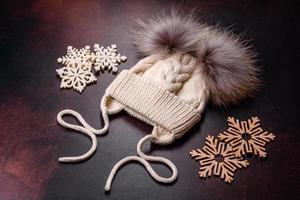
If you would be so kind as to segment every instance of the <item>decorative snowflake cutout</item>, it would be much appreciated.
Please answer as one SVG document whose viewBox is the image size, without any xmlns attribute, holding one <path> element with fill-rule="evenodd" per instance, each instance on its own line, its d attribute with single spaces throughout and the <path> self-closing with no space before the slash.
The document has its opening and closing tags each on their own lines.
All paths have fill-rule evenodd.
<svg viewBox="0 0 300 200">
<path fill-rule="evenodd" d="M 91 68 L 81 63 L 70 63 L 66 66 L 56 70 L 58 74 L 61 79 L 61 83 L 60 87 L 63 88 L 72 88 L 77 91 L 81 93 L 86 86 L 86 85 L 94 82 L 97 80 L 91 71 Z"/>
<path fill-rule="evenodd" d="M 95 61 L 94 66 L 96 71 L 112 70 L 115 74 L 118 70 L 118 68 L 117 66 L 122 62 L 126 61 L 127 57 L 118 53 L 117 52 L 117 45 L 113 44 L 112 45 L 105 48 L 104 47 L 99 45 L 100 44 L 96 44 L 94 45 L 95 57 Z"/>
<path fill-rule="evenodd" d="M 90 46 L 85 46 L 84 48 L 78 49 L 71 46 L 67 46 L 67 54 L 57 59 L 57 62 L 64 66 L 60 69 L 56 70 L 61 79 L 62 79 L 60 88 L 72 88 L 77 91 L 81 93 L 86 86 L 88 84 L 92 83 L 96 81 L 96 79 L 92 72 L 92 68 L 94 65 L 95 71 L 104 70 L 111 70 L 116 73 L 118 69 L 117 67 L 120 63 L 126 61 L 127 57 L 117 53 L 117 46 L 114 44 L 106 48 L 106 49 L 98 44 L 94 44 L 94 52 L 92 52 Z"/>
<path fill-rule="evenodd" d="M 266 151 L 265 146 L 267 142 L 269 142 L 275 138 L 273 134 L 263 130 L 260 126 L 260 121 L 257 117 L 253 117 L 245 121 L 240 121 L 232 117 L 227 118 L 229 128 L 218 136 L 221 141 L 227 142 L 231 144 L 235 152 L 235 156 L 241 156 L 247 153 L 253 153 L 261 157 L 266 157 Z"/>
<path fill-rule="evenodd" d="M 221 142 L 213 137 L 208 135 L 206 138 L 205 146 L 201 149 L 193 150 L 190 153 L 191 157 L 195 159 L 195 160 L 199 160 L 201 166 L 200 167 L 199 176 L 202 178 L 209 177 L 213 175 L 220 176 L 225 182 L 230 183 L 233 181 L 234 172 L 239 168 L 246 167 L 249 165 L 248 161 L 240 157 L 236 157 L 232 148 L 229 144 Z"/>
<path fill-rule="evenodd" d="M 90 46 L 85 46 L 84 48 L 78 49 L 75 48 L 71 46 L 68 46 L 67 49 L 67 54 L 64 56 L 57 59 L 57 62 L 65 66 L 72 63 L 76 63 L 84 65 L 84 67 L 88 67 L 92 68 L 93 63 L 94 53 L 91 52 Z"/>
</svg>

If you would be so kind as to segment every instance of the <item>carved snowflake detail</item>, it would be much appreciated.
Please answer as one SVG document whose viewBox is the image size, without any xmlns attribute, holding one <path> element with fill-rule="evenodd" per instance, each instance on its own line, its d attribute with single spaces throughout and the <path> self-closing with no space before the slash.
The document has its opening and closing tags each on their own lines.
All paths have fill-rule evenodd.
<svg viewBox="0 0 300 200">
<path fill-rule="evenodd" d="M 91 71 L 91 67 L 81 64 L 83 63 L 68 63 L 67 66 L 56 70 L 58 74 L 61 79 L 61 83 L 60 87 L 63 88 L 72 88 L 77 91 L 81 93 L 86 86 L 86 85 L 94 82 L 97 80 Z"/>
<path fill-rule="evenodd" d="M 125 62 L 127 58 L 126 56 L 122 55 L 119 53 L 117 53 L 117 45 L 113 44 L 112 45 L 105 48 L 104 47 L 99 45 L 100 44 L 95 44 L 94 47 L 95 56 L 95 60 L 94 67 L 96 71 L 98 71 L 103 70 L 101 71 L 107 70 L 111 70 L 116 73 L 118 71 L 118 67 L 117 67 L 121 62 Z"/>
<path fill-rule="evenodd" d="M 69 65 L 67 64 L 77 63 L 83 65 L 85 66 L 83 67 L 88 67 L 92 68 L 94 56 L 94 53 L 91 52 L 90 46 L 85 46 L 84 48 L 78 49 L 71 46 L 68 46 L 67 49 L 67 54 L 57 59 L 57 62 L 65 66 Z"/>
<path fill-rule="evenodd" d="M 212 136 L 208 135 L 206 138 L 205 146 L 201 149 L 193 150 L 190 153 L 191 157 L 195 159 L 195 160 L 199 160 L 201 166 L 200 167 L 199 176 L 202 178 L 209 177 L 213 175 L 220 176 L 226 182 L 231 183 L 233 180 L 234 172 L 239 168 L 246 167 L 249 165 L 248 161 L 240 157 L 236 157 L 232 148 L 230 145 L 219 141 Z"/>
<path fill-rule="evenodd" d="M 253 117 L 245 121 L 240 121 L 231 116 L 227 118 L 229 128 L 218 136 L 221 141 L 227 142 L 231 144 L 235 152 L 235 156 L 241 156 L 247 153 L 253 153 L 261 157 L 266 157 L 266 151 L 265 146 L 267 142 L 273 141 L 276 136 L 263 130 L 260 126 L 260 121 L 257 117 Z"/>
<path fill-rule="evenodd" d="M 106 48 L 106 49 L 98 44 L 94 44 L 94 52 L 92 52 L 90 46 L 85 46 L 84 48 L 78 49 L 71 46 L 67 46 L 67 54 L 57 59 L 57 62 L 64 66 L 56 71 L 62 80 L 60 88 L 72 88 L 77 91 L 81 93 L 86 86 L 88 84 L 92 83 L 96 81 L 96 79 L 92 72 L 94 67 L 95 71 L 104 70 L 111 70 L 116 73 L 118 69 L 117 67 L 120 63 L 126 61 L 127 57 L 117 53 L 117 46 L 114 44 Z"/>
</svg>

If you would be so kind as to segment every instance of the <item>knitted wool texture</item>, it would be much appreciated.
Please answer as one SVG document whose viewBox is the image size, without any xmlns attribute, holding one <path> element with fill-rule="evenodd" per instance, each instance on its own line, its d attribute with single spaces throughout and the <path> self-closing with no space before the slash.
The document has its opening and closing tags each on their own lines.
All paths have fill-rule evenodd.
<svg viewBox="0 0 300 200">
<path fill-rule="evenodd" d="M 208 96 L 204 83 L 201 79 L 201 75 L 200 71 L 197 67 L 195 58 L 187 54 L 175 54 L 165 59 L 162 59 L 156 55 L 148 57 L 142 60 L 135 66 L 129 70 L 123 70 L 115 80 L 111 84 L 106 91 L 106 100 L 105 105 L 108 112 L 123 109 L 132 115 L 144 121 L 149 124 L 154 126 L 152 133 L 157 138 L 152 141 L 159 144 L 168 144 L 180 137 L 196 123 L 201 117 L 201 113 L 207 100 Z"/>
<path fill-rule="evenodd" d="M 201 119 L 201 115 L 209 98 L 217 105 L 225 105 L 236 101 L 251 94 L 258 87 L 257 69 L 252 58 L 252 54 L 249 49 L 235 37 L 223 32 L 199 24 L 189 16 L 183 17 L 173 12 L 169 16 L 165 16 L 149 22 L 149 24 L 141 23 L 142 30 L 137 33 L 136 43 L 139 50 L 147 56 L 141 60 L 133 67 L 128 70 L 123 70 L 108 87 L 101 101 L 101 109 L 104 122 L 104 127 L 98 130 L 87 124 L 80 114 L 72 110 L 63 110 L 58 114 L 57 119 L 62 126 L 82 132 L 91 138 L 92 146 L 89 151 L 80 156 L 72 157 L 63 157 L 58 160 L 64 162 L 77 162 L 88 158 L 95 152 L 97 144 L 95 135 L 101 135 L 107 132 L 109 125 L 108 115 L 112 115 L 124 110 L 133 116 L 153 126 L 153 132 L 141 139 L 137 146 L 137 156 L 129 156 L 119 161 L 112 170 L 107 180 L 105 190 L 110 190 L 113 178 L 120 167 L 131 161 L 137 161 L 144 165 L 151 176 L 158 182 L 167 183 L 175 181 L 177 177 L 177 170 L 174 164 L 166 158 L 145 155 L 142 150 L 142 146 L 147 140 L 162 145 L 169 144 L 182 136 Z M 159 176 L 151 167 L 150 162 L 159 162 L 168 166 L 172 172 L 172 176 L 167 178 Z M 68 123 L 63 120 L 63 115 L 73 115 L 82 125 L 76 125 Z"/>
</svg>

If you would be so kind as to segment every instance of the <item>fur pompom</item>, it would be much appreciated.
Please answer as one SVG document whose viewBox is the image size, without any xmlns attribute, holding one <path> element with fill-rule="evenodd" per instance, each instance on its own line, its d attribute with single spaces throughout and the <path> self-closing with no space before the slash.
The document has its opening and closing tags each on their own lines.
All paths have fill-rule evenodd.
<svg viewBox="0 0 300 200">
<path fill-rule="evenodd" d="M 180 15 L 178 10 L 172 10 L 170 15 L 164 14 L 163 13 L 150 21 L 147 24 L 138 19 L 138 23 L 140 26 L 140 30 L 136 31 L 136 36 L 134 42 L 140 52 L 145 55 L 158 54 L 165 54 L 177 52 L 191 52 L 196 50 L 200 32 L 201 28 L 199 24 L 195 21 L 191 13 L 184 16 L 181 13 Z"/>
<path fill-rule="evenodd" d="M 257 90 L 260 85 L 260 81 L 259 77 L 260 71 L 255 62 L 255 55 L 245 43 L 231 33 L 223 30 L 198 23 L 191 14 L 184 16 L 177 11 L 172 10 L 170 15 L 163 14 L 151 20 L 147 24 L 141 21 L 138 21 L 141 27 L 136 33 L 136 37 L 135 44 L 140 52 L 145 55 L 160 54 L 164 55 L 172 53 L 188 53 L 196 57 L 199 62 L 199 67 L 202 67 L 206 85 L 210 93 L 210 98 L 213 103 L 217 105 L 224 106 L 238 101 L 243 98 L 251 96 Z"/>
<path fill-rule="evenodd" d="M 254 92 L 260 87 L 260 81 L 259 77 L 260 73 L 260 69 L 256 65 L 254 57 L 256 55 L 237 37 L 236 37 L 231 33 L 213 28 L 209 28 L 209 31 L 202 32 L 198 45 L 197 53 L 197 57 L 203 64 L 206 84 L 210 92 L 210 98 L 214 104 L 224 106 L 238 101 L 246 97 L 252 96 Z"/>
</svg>

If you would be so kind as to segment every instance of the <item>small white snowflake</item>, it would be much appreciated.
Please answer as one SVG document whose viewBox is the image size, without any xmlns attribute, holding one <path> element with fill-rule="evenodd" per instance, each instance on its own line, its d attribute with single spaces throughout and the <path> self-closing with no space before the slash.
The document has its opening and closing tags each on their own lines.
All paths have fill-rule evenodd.
<svg viewBox="0 0 300 200">
<path fill-rule="evenodd" d="M 57 62 L 65 66 L 66 66 L 71 63 L 77 63 L 82 64 L 86 67 L 88 67 L 92 68 L 94 56 L 94 53 L 91 52 L 90 46 L 85 46 L 84 48 L 78 49 L 71 46 L 68 46 L 67 49 L 67 54 L 64 56 L 57 59 Z"/>
<path fill-rule="evenodd" d="M 74 63 L 74 62 L 66 65 L 66 66 L 56 70 L 58 74 L 61 79 L 61 83 L 60 87 L 63 88 L 72 88 L 77 91 L 81 93 L 86 86 L 86 85 L 97 81 L 96 77 L 93 74 L 90 67 L 81 63 Z"/>
<path fill-rule="evenodd" d="M 118 70 L 117 66 L 122 62 L 126 61 L 127 57 L 118 53 L 117 52 L 117 45 L 113 44 L 112 45 L 105 48 L 104 47 L 99 45 L 100 44 L 96 44 L 94 45 L 95 57 L 95 61 L 94 66 L 96 71 L 112 70 L 113 72 L 117 72 Z"/>
</svg>

